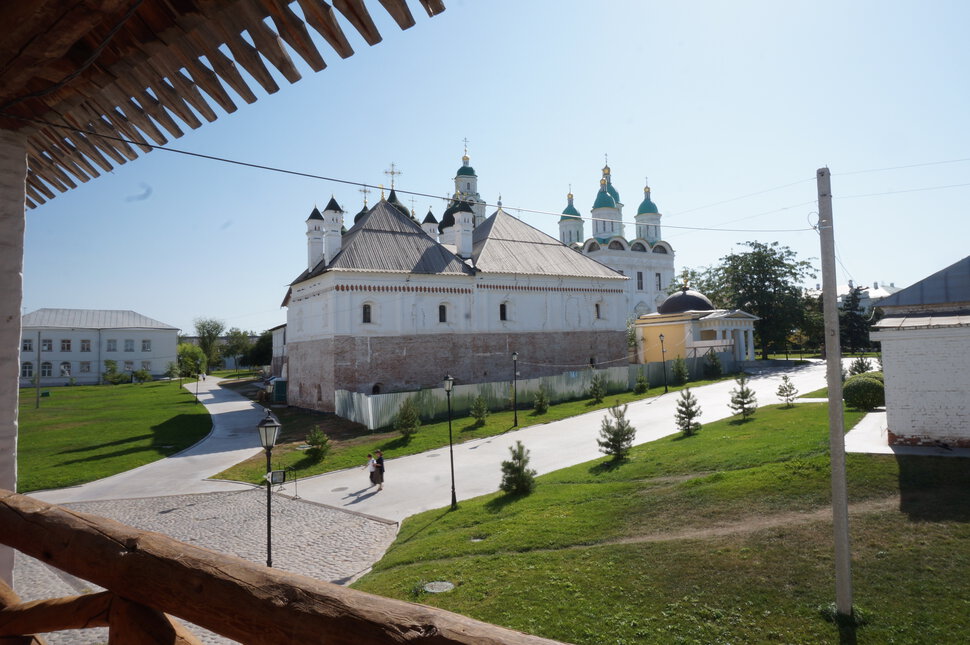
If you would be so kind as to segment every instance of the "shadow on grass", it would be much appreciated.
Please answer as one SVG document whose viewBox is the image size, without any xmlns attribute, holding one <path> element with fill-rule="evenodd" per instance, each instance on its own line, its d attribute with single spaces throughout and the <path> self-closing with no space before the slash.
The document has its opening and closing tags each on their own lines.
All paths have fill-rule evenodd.
<svg viewBox="0 0 970 645">
<path fill-rule="evenodd" d="M 406 544 L 416 538 L 425 531 L 437 522 L 444 518 L 447 514 L 452 512 L 450 507 L 442 510 L 431 518 L 429 521 L 419 528 L 406 538 L 399 540 L 394 543 L 395 546 Z M 393 550 L 394 546 L 388 551 Z"/>
<path fill-rule="evenodd" d="M 65 454 L 84 453 L 102 449 L 111 446 L 119 446 L 133 442 L 151 439 L 153 435 L 149 434 L 143 434 L 100 444 L 90 445 L 77 448 L 73 448 L 60 451 L 58 454 Z"/>
<path fill-rule="evenodd" d="M 459 432 L 466 432 L 473 431 L 483 426 L 484 423 L 477 421 L 473 421 L 473 422 L 461 428 Z"/>
<path fill-rule="evenodd" d="M 970 484 L 970 463 L 967 459 L 958 457 L 938 457 L 903 455 L 896 455 L 899 471 L 900 510 L 908 516 L 911 521 L 947 521 L 970 522 L 970 498 L 965 494 Z"/>
<path fill-rule="evenodd" d="M 610 459 L 591 466 L 589 469 L 590 474 L 597 475 L 608 473 L 618 469 L 629 461 L 626 457 L 619 459 Z"/>
<path fill-rule="evenodd" d="M 753 416 L 749 416 L 748 418 L 736 419 L 732 419 L 729 423 L 730 425 L 739 426 L 754 421 Z"/>
<path fill-rule="evenodd" d="M 496 497 L 489 501 L 484 505 L 485 509 L 491 513 L 495 514 L 500 512 L 510 505 L 526 497 L 528 497 L 529 493 L 506 493 Z"/>
</svg>

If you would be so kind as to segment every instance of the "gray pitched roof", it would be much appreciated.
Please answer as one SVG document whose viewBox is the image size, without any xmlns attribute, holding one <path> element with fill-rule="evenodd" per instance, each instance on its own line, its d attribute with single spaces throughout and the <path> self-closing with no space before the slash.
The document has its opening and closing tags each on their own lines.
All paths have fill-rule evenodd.
<svg viewBox="0 0 970 645">
<path fill-rule="evenodd" d="M 178 330 L 177 328 L 166 324 L 130 310 L 103 310 L 43 308 L 22 316 L 22 327 L 102 329 L 128 328 L 145 329 Z"/>
<path fill-rule="evenodd" d="M 566 276 L 626 280 L 625 276 L 563 244 L 559 241 L 499 209 L 473 231 L 473 256 L 476 268 L 481 272 L 557 276 Z"/>
<path fill-rule="evenodd" d="M 341 251 L 328 263 L 322 263 L 300 275 L 292 284 L 298 283 L 328 271 L 349 271 L 392 272 L 426 274 L 472 274 L 473 270 L 459 258 L 434 240 L 409 216 L 385 200 L 381 200 L 343 236 Z"/>
<path fill-rule="evenodd" d="M 907 306 L 961 303 L 970 302 L 970 255 L 946 268 L 906 288 L 878 301 L 877 306 Z"/>
</svg>

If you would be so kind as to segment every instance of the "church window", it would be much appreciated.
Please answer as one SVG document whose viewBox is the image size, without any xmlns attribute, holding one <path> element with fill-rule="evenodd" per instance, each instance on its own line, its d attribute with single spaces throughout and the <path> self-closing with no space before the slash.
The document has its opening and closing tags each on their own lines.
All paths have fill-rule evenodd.
<svg viewBox="0 0 970 645">
<path fill-rule="evenodd" d="M 71 377 L 71 367 L 69 362 L 62 362 L 59 367 L 60 371 L 60 375 L 64 377 Z"/>
<path fill-rule="evenodd" d="M 600 250 L 600 245 L 595 242 L 594 242 L 589 245 L 588 250 L 590 252 L 592 252 Z"/>
<path fill-rule="evenodd" d="M 438 306 L 438 313 L 439 323 L 447 323 L 447 307 L 444 303 Z"/>
<path fill-rule="evenodd" d="M 641 271 L 637 271 L 636 276 L 637 286 L 637 290 L 642 292 L 643 288 L 643 272 Z"/>
<path fill-rule="evenodd" d="M 60 343 L 60 352 L 71 352 L 71 339 L 62 339 Z"/>
<path fill-rule="evenodd" d="M 41 377 L 48 377 L 52 376 L 52 363 L 44 361 L 41 365 Z"/>
<path fill-rule="evenodd" d="M 370 304 L 364 304 L 362 308 L 362 322 L 366 324 L 372 322 L 372 309 Z"/>
<path fill-rule="evenodd" d="M 601 306 L 598 302 L 594 305 L 595 309 L 595 318 L 597 319 L 601 319 Z"/>
<path fill-rule="evenodd" d="M 657 291 L 661 291 L 662 289 L 662 281 L 661 274 L 656 272 L 655 277 L 655 286 Z"/>
<path fill-rule="evenodd" d="M 652 252 L 658 254 L 666 254 L 668 253 L 667 249 L 663 246 L 658 246 L 654 247 Z"/>
<path fill-rule="evenodd" d="M 33 352 L 33 346 L 32 339 L 26 338 L 28 339 L 23 339 L 22 348 L 22 352 Z"/>
<path fill-rule="evenodd" d="M 506 303 L 501 303 L 499 307 L 499 317 L 500 321 L 508 321 L 507 314 L 507 307 Z"/>
<path fill-rule="evenodd" d="M 41 342 L 41 350 L 45 352 L 49 352 L 53 351 L 53 343 L 51 339 L 43 339 Z"/>
<path fill-rule="evenodd" d="M 609 245 L 609 249 L 614 250 L 624 250 L 624 247 L 622 243 L 616 240 L 612 241 L 611 241 Z"/>
<path fill-rule="evenodd" d="M 642 243 L 638 242 L 632 245 L 631 249 L 632 251 L 641 252 L 646 252 L 646 248 Z"/>
<path fill-rule="evenodd" d="M 21 378 L 33 378 L 33 364 L 30 362 L 24 362 L 21 366 Z"/>
</svg>

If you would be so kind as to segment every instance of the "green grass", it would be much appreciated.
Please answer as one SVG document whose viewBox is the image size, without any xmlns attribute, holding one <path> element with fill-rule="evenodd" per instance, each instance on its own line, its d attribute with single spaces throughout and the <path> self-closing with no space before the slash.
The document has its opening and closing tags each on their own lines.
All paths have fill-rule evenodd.
<svg viewBox="0 0 970 645">
<path fill-rule="evenodd" d="M 800 398 L 828 398 L 828 392 L 827 387 L 826 387 L 807 393 L 797 395 Z"/>
<path fill-rule="evenodd" d="M 463 502 L 458 511 L 435 510 L 409 518 L 383 559 L 354 587 L 374 593 L 434 605 L 490 622 L 573 643 L 839 643 L 838 631 L 819 612 L 833 601 L 833 563 L 826 403 L 763 408 L 749 421 L 724 420 L 708 424 L 693 438 L 670 437 L 634 448 L 629 459 L 616 465 L 602 458 L 540 477 L 535 493 L 524 498 L 495 494 Z M 860 455 L 847 456 L 850 504 L 872 506 L 851 519 L 857 604 L 869 620 L 857 633 L 865 643 L 920 643 L 959 642 L 970 627 L 965 599 L 970 595 L 970 503 L 963 492 L 970 483 L 970 470 L 964 460 Z M 430 580 L 450 580 L 457 586 L 450 594 L 426 594 L 420 588 Z M 863 415 L 847 411 L 846 426 L 851 428 Z M 879 506 L 899 493 L 904 501 Z"/>
<path fill-rule="evenodd" d="M 334 416 L 293 409 L 274 409 L 282 425 L 280 439 L 273 451 L 274 467 L 292 469 L 290 476 L 303 477 L 364 465 L 367 454 L 379 449 L 389 458 L 416 454 L 448 445 L 448 420 L 428 423 L 421 426 L 418 432 L 408 442 L 396 432 L 386 430 L 369 433 L 361 426 L 354 433 L 345 433 L 336 440 L 331 436 L 331 453 L 322 461 L 316 462 L 299 449 L 307 433 L 317 424 L 330 435 L 327 424 Z M 550 405 L 546 413 L 538 416 L 533 410 L 518 410 L 519 428 L 558 420 L 609 407 L 618 402 L 625 403 L 657 396 L 663 392 L 662 387 L 652 387 L 647 393 L 639 395 L 629 392 L 608 395 L 600 404 L 594 404 L 589 398 Z M 491 412 L 484 425 L 479 425 L 470 415 L 452 420 L 452 432 L 455 443 L 501 434 L 513 429 L 513 411 Z M 260 454 L 218 474 L 216 478 L 256 483 L 262 482 L 265 474 L 265 458 Z M 671 392 L 687 387 L 698 387 L 732 377 L 713 380 L 693 381 L 684 386 L 669 386 Z"/>
<path fill-rule="evenodd" d="M 32 389 L 21 390 L 19 417 L 18 456 L 18 491 L 23 492 L 81 484 L 132 469 L 175 453 L 195 443 L 211 430 L 210 418 L 203 405 L 196 404 L 192 395 L 172 381 L 156 381 L 151 383 L 110 386 L 86 386 L 47 388 L 51 396 L 41 398 L 40 408 L 36 408 Z"/>
</svg>

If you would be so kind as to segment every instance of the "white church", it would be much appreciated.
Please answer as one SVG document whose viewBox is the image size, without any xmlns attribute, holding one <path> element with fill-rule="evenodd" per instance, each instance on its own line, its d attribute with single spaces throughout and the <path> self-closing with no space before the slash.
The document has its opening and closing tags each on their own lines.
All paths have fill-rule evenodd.
<svg viewBox="0 0 970 645">
<path fill-rule="evenodd" d="M 561 233 L 578 234 L 575 245 L 562 243 L 505 212 L 500 205 L 489 217 L 478 191 L 477 177 L 466 153 L 455 177 L 455 191 L 439 223 L 430 211 L 420 225 L 392 191 L 374 206 L 360 210 L 348 231 L 344 229 L 344 211 L 332 197 L 322 212 L 314 208 L 307 221 L 308 266 L 291 284 L 282 305 L 287 306 L 286 353 L 289 404 L 332 412 L 335 388 L 369 394 L 438 387 L 447 373 L 463 384 L 510 379 L 513 351 L 518 354 L 519 377 L 527 378 L 585 368 L 627 365 L 626 325 L 635 310 L 653 311 L 673 273 L 673 250 L 660 239 L 658 209 L 637 218 L 638 238 L 628 241 L 623 238 L 622 205 L 611 193 L 609 205 L 593 205 L 594 236 L 581 245 L 582 220 L 561 222 Z M 608 167 L 602 183 L 610 190 Z"/>
</svg>

